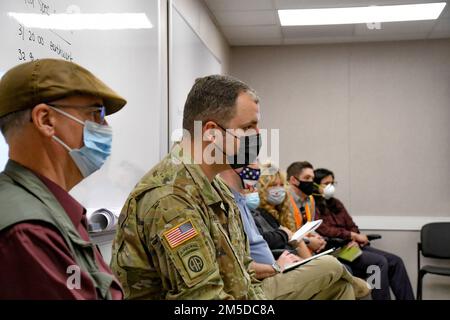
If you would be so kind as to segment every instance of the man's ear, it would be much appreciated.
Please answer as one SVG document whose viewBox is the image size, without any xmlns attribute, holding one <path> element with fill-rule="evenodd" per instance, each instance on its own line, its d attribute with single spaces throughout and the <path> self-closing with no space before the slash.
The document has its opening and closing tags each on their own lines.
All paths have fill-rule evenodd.
<svg viewBox="0 0 450 320">
<path fill-rule="evenodd" d="M 208 121 L 204 124 L 203 129 L 203 136 L 204 140 L 212 142 L 214 142 L 216 141 L 216 137 L 219 129 L 216 123 L 212 121 Z"/>
<path fill-rule="evenodd" d="M 55 116 L 48 105 L 42 103 L 37 105 L 32 109 L 31 116 L 31 120 L 38 131 L 43 135 L 47 137 L 52 137 L 55 133 L 55 127 L 54 127 L 56 120 Z"/>
<path fill-rule="evenodd" d="M 295 185 L 297 184 L 295 183 L 296 181 L 297 180 L 293 177 L 295 176 L 291 176 L 289 179 L 289 183 Z"/>
</svg>

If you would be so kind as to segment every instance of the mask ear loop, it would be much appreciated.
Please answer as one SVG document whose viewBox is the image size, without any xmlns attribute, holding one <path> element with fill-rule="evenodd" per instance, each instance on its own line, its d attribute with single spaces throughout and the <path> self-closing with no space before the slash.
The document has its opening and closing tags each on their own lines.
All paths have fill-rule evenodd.
<svg viewBox="0 0 450 320">
<path fill-rule="evenodd" d="M 239 137 L 230 132 L 230 129 L 226 130 L 228 129 L 223 128 L 220 124 L 216 123 L 218 127 L 222 129 L 225 133 L 228 133 L 234 137 L 234 138 L 239 139 Z"/>
<path fill-rule="evenodd" d="M 66 112 L 52 106 L 53 105 L 47 104 L 53 110 L 73 120 L 84 126 L 84 122 L 78 119 L 72 115 Z"/>
<path fill-rule="evenodd" d="M 241 185 L 242 189 L 245 189 L 245 186 L 242 178 L 239 173 L 235 172 L 237 171 L 233 169 L 233 171 L 239 178 Z"/>
<path fill-rule="evenodd" d="M 293 176 L 298 183 L 298 184 L 295 185 L 295 187 L 301 191 L 300 186 L 301 182 L 300 179 L 294 176 Z"/>
<path fill-rule="evenodd" d="M 52 139 L 56 140 L 59 143 L 66 149 L 67 149 L 68 152 L 70 152 L 73 150 L 70 147 L 59 138 L 55 136 L 52 136 Z"/>
</svg>

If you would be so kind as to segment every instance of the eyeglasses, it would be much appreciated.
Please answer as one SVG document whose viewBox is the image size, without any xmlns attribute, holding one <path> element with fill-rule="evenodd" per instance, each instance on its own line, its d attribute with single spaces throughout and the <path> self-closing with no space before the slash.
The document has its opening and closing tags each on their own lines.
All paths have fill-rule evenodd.
<svg viewBox="0 0 450 320">
<path fill-rule="evenodd" d="M 82 106 L 62 105 L 58 105 L 54 104 L 46 103 L 48 105 L 55 108 L 67 108 L 82 109 L 89 110 L 89 113 L 92 120 L 93 118 L 95 122 L 99 124 L 105 124 L 106 110 L 105 106 L 101 105 L 96 105 L 84 107 Z"/>
</svg>

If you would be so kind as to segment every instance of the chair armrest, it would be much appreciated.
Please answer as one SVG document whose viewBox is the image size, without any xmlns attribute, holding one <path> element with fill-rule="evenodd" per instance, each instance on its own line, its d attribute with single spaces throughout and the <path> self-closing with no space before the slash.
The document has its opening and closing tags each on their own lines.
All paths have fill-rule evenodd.
<svg viewBox="0 0 450 320">
<path fill-rule="evenodd" d="M 368 234 L 367 237 L 369 241 L 380 239 L 383 237 L 379 234 Z"/>
<path fill-rule="evenodd" d="M 335 248 L 337 249 L 342 247 L 348 244 L 351 240 L 352 239 L 345 239 L 332 237 L 328 238 L 328 237 L 324 239 L 327 241 L 327 244 L 324 250 Z"/>
</svg>

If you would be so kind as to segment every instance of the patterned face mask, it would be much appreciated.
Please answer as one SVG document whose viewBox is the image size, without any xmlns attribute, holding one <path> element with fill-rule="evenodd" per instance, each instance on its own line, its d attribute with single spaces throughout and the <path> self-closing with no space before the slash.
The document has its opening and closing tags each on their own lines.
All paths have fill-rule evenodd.
<svg viewBox="0 0 450 320">
<path fill-rule="evenodd" d="M 243 169 L 239 174 L 240 177 L 243 184 L 244 189 L 248 189 L 248 187 L 254 187 L 257 183 L 259 179 L 261 173 L 261 169 L 254 169 L 246 166 Z"/>
<path fill-rule="evenodd" d="M 278 205 L 282 203 L 284 200 L 286 196 L 286 191 L 284 187 L 280 186 L 276 187 L 272 187 L 268 189 L 267 194 L 267 200 L 270 204 L 274 205 Z"/>
</svg>

